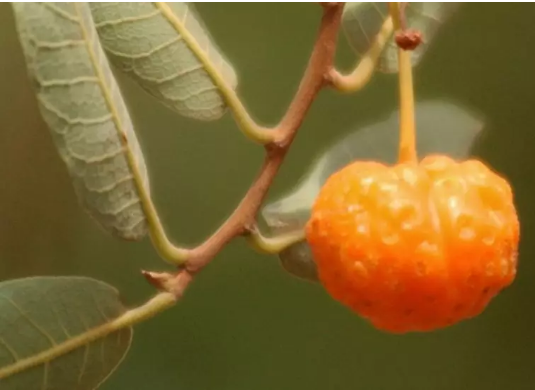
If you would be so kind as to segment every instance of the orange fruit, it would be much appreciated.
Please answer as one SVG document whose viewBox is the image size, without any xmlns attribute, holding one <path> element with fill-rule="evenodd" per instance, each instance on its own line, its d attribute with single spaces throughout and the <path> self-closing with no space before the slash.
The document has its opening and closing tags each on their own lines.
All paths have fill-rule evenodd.
<svg viewBox="0 0 535 390">
<path fill-rule="evenodd" d="M 315 202 L 306 229 L 306 237 L 316 261 L 321 282 L 331 296 L 370 321 L 376 328 L 395 333 L 414 331 L 430 331 L 448 326 L 481 313 L 495 295 L 514 280 L 517 268 L 517 252 L 520 229 L 511 188 L 507 181 L 477 160 L 458 162 L 446 156 L 435 155 L 426 157 L 419 163 L 405 163 L 389 166 L 376 162 L 354 162 L 332 175 L 323 186 Z"/>
</svg>

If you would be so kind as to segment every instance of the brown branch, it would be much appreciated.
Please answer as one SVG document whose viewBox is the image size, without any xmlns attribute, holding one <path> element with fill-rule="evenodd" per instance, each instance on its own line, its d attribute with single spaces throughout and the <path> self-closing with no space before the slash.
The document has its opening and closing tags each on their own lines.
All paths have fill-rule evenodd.
<svg viewBox="0 0 535 390">
<path fill-rule="evenodd" d="M 257 213 L 274 179 L 305 116 L 318 93 L 325 84 L 325 79 L 333 64 L 341 16 L 344 3 L 322 4 L 323 14 L 319 30 L 310 59 L 298 89 L 285 115 L 278 126 L 273 130 L 276 134 L 276 141 L 265 146 L 266 154 L 263 164 L 257 177 L 233 213 L 212 236 L 203 243 L 190 251 L 185 268 L 192 273 L 197 272 L 210 262 L 213 257 L 230 241 L 235 237 L 247 233 L 255 224 Z"/>
<path fill-rule="evenodd" d="M 326 81 L 329 73 L 333 66 L 336 45 L 344 3 L 321 3 L 323 14 L 318 34 L 307 66 L 297 91 L 286 113 L 278 126 L 272 130 L 276 133 L 275 141 L 264 146 L 266 151 L 264 162 L 256 178 L 237 207 L 231 215 L 211 237 L 197 247 L 188 251 L 186 263 L 175 275 L 163 273 L 142 272 L 148 281 L 160 289 L 172 292 L 178 297 L 182 295 L 184 290 L 192 280 L 194 275 L 204 267 L 235 237 L 246 234 L 255 226 L 257 214 L 268 191 L 277 173 L 304 118 L 320 90 L 327 85 Z"/>
</svg>

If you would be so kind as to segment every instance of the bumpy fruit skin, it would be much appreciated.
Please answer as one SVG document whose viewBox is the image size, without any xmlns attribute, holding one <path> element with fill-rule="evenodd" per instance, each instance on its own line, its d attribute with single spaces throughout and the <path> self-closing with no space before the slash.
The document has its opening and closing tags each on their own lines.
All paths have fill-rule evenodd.
<svg viewBox="0 0 535 390">
<path fill-rule="evenodd" d="M 388 166 L 375 162 L 354 162 L 331 176 L 322 188 L 313 208 L 306 230 L 307 240 L 312 249 L 322 284 L 333 297 L 370 321 L 376 328 L 395 333 L 415 331 L 429 331 L 442 328 L 479 314 L 499 291 L 513 282 L 517 267 L 517 252 L 520 229 L 511 188 L 507 181 L 476 160 L 457 162 L 446 156 L 435 155 L 426 157 L 418 164 L 402 164 Z"/>
</svg>

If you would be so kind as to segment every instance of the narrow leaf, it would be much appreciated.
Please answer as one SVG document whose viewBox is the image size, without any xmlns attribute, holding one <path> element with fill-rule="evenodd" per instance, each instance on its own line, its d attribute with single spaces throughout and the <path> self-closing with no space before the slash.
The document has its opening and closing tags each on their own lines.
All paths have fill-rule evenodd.
<svg viewBox="0 0 535 390">
<path fill-rule="evenodd" d="M 148 191 L 148 177 L 144 159 L 123 99 L 100 45 L 87 3 L 12 3 L 14 10 L 19 34 L 30 76 L 33 80 L 41 113 L 49 127 L 60 155 L 67 166 L 80 201 L 106 231 L 124 239 L 139 240 L 147 234 L 147 222 L 140 200 L 140 191 Z"/>
<path fill-rule="evenodd" d="M 262 211 L 263 217 L 274 235 L 290 231 L 303 229 L 310 216 L 310 210 L 323 184 L 334 172 L 356 160 L 373 160 L 391 164 L 395 163 L 397 158 L 399 135 L 399 115 L 397 109 L 385 120 L 352 132 L 327 149 L 313 165 L 312 168 L 293 190 L 278 200 L 266 205 Z M 483 126 L 482 119 L 450 103 L 437 101 L 417 103 L 416 108 L 417 138 L 417 149 L 421 157 L 431 153 L 445 154 L 458 159 L 466 158 Z M 280 255 L 284 268 L 295 275 L 314 281 L 315 275 L 313 268 L 315 267 L 308 244 L 301 242 L 287 248 Z"/>
<path fill-rule="evenodd" d="M 224 83 L 232 89 L 236 89 L 237 81 L 236 74 L 231 66 L 221 54 L 193 9 L 193 6 L 183 2 L 171 3 L 122 3 L 118 2 L 100 3 L 95 2 L 90 4 L 93 15 L 103 46 L 112 62 L 120 69 L 132 77 L 143 89 L 169 107 L 184 116 L 207 121 L 220 118 L 226 110 L 226 104 L 218 88 L 218 83 Z"/>
<path fill-rule="evenodd" d="M 367 52 L 385 20 L 388 16 L 388 3 L 368 2 L 349 2 L 345 4 L 342 20 L 342 25 L 346 36 L 351 46 L 358 55 L 362 56 Z M 406 9 L 407 28 L 415 29 L 423 33 L 423 42 L 411 55 L 413 66 L 418 65 L 436 34 L 439 28 L 457 8 L 460 3 L 450 3 L 408 2 Z M 385 73 L 394 73 L 398 71 L 397 58 L 397 48 L 393 36 L 385 47 L 380 60 L 376 69 Z"/>
<path fill-rule="evenodd" d="M 105 327 L 107 323 L 123 314 L 125 309 L 119 299 L 116 289 L 100 281 L 83 277 L 30 277 L 0 283 L 0 389 L 5 390 L 40 390 L 44 389 L 65 390 L 91 390 L 97 388 L 115 369 L 121 362 L 129 349 L 133 332 L 131 327 L 125 327 L 99 338 L 89 338 L 67 352 L 65 347 L 69 342 L 93 329 Z"/>
</svg>

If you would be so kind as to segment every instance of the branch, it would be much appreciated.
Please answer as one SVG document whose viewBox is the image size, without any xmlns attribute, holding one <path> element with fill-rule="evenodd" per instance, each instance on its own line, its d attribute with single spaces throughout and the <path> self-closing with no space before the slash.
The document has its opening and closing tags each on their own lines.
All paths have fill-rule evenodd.
<svg viewBox="0 0 535 390">
<path fill-rule="evenodd" d="M 222 81 L 217 78 L 213 80 L 223 93 L 239 127 L 252 138 L 263 143 L 266 151 L 266 156 L 259 174 L 230 218 L 210 237 L 202 244 L 193 249 L 177 247 L 168 239 L 155 207 L 148 193 L 142 193 L 143 202 L 149 221 L 151 238 L 154 246 L 162 258 L 173 264 L 197 271 L 204 266 L 234 237 L 250 232 L 255 223 L 256 216 L 263 201 L 305 116 L 321 88 L 328 84 L 328 75 L 332 69 L 338 34 L 344 3 L 321 3 L 323 14 L 319 30 L 312 53 L 298 89 L 285 115 L 275 128 L 259 128 L 250 117 L 237 95 Z M 258 235 L 256 243 L 258 248 L 264 246 L 273 248 L 272 243 L 261 243 L 262 237 Z"/>
<path fill-rule="evenodd" d="M 252 233 L 250 238 L 257 243 L 260 249 L 269 250 L 282 243 L 277 240 L 269 241 L 254 233 L 254 228 L 258 211 L 277 173 L 306 114 L 320 90 L 325 86 L 328 74 L 332 67 L 336 46 L 336 42 L 344 3 L 322 3 L 323 14 L 319 31 L 310 59 L 296 94 L 280 124 L 273 131 L 273 138 L 265 145 L 266 155 L 263 164 L 257 177 L 233 213 L 214 234 L 198 247 L 190 250 L 175 247 L 167 238 L 150 197 L 146 191 L 141 191 L 144 205 L 148 211 L 152 238 L 157 249 L 169 260 L 174 260 L 175 264 L 182 265 L 180 270 L 174 274 L 142 271 L 144 277 L 161 291 L 145 303 L 102 325 L 96 327 L 57 345 L 45 352 L 20 360 L 13 364 L 0 369 L 0 379 L 68 353 L 88 343 L 106 336 L 119 330 L 149 319 L 171 307 L 179 300 L 193 279 L 194 275 L 212 260 L 227 243 L 235 237 L 246 234 Z M 297 238 L 288 236 L 288 240 Z"/>
<path fill-rule="evenodd" d="M 233 238 L 247 233 L 254 227 L 258 211 L 274 179 L 305 116 L 321 88 L 326 85 L 325 81 L 333 63 L 341 17 L 344 3 L 331 3 L 323 5 L 323 14 L 317 38 L 308 64 L 298 89 L 285 115 L 280 123 L 273 131 L 275 135 L 274 141 L 265 145 L 266 154 L 263 164 L 257 177 L 233 213 L 211 237 L 198 247 L 190 251 L 185 266 L 188 271 L 193 273 L 197 272 L 209 263 L 214 256 Z"/>
<path fill-rule="evenodd" d="M 178 300 L 195 275 L 203 268 L 234 238 L 246 234 L 259 250 L 269 251 L 297 240 L 296 236 L 289 236 L 282 240 L 269 240 L 255 233 L 256 217 L 264 199 L 281 165 L 304 118 L 320 90 L 327 85 L 327 77 L 333 66 L 337 40 L 344 3 L 322 3 L 323 14 L 318 34 L 307 66 L 297 91 L 286 113 L 278 126 L 272 130 L 272 141 L 264 145 L 266 154 L 258 175 L 232 214 L 213 235 L 197 247 L 192 249 L 177 248 L 165 238 L 165 234 L 157 229 L 152 230 L 154 243 L 161 255 L 169 261 L 179 266 L 180 270 L 175 274 L 168 273 L 142 272 L 147 280 L 161 290 L 172 293 Z"/>
</svg>

